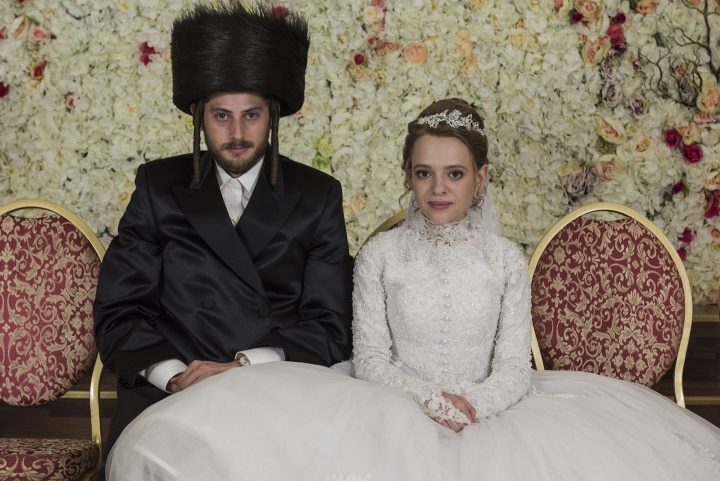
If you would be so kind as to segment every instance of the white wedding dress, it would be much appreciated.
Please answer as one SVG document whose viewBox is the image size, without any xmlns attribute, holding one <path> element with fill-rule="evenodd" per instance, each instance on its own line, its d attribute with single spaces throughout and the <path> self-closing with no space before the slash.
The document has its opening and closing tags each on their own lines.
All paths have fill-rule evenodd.
<svg viewBox="0 0 720 481">
<path fill-rule="evenodd" d="M 375 237 L 361 250 L 356 265 L 354 300 L 354 363 L 358 379 L 328 368 L 289 362 L 279 362 L 234 369 L 208 379 L 149 408 L 126 429 L 112 451 L 108 471 L 110 481 L 140 480 L 265 481 L 463 481 L 486 480 L 601 481 L 720 480 L 720 429 L 644 386 L 587 373 L 569 372 L 533 372 L 530 368 L 530 305 L 527 266 L 517 246 L 487 229 L 476 211 L 457 224 L 434 226 L 412 210 L 405 225 Z M 429 418 L 461 420 L 465 417 L 441 396 L 442 390 L 462 394 L 477 408 L 478 421 L 456 434 Z"/>
</svg>

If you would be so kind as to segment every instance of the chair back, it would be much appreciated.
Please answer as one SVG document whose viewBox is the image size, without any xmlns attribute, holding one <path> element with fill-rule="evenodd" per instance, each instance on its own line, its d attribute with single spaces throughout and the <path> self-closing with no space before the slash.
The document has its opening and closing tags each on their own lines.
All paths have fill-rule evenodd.
<svg viewBox="0 0 720 481">
<path fill-rule="evenodd" d="M 0 380 L 0 400 L 10 405 L 25 406 L 42 404 L 62 396 L 90 369 L 97 356 L 93 333 L 92 310 L 100 264 L 104 249 L 92 230 L 76 215 L 59 205 L 39 200 L 22 200 L 0 207 Z M 32 209 L 41 216 L 23 217 L 13 214 L 25 209 Z"/>
<path fill-rule="evenodd" d="M 653 386 L 675 365 L 674 384 L 676 401 L 683 406 L 682 375 L 692 319 L 692 298 L 687 274 L 677 253 L 665 235 L 649 220 L 634 210 L 618 204 L 594 203 L 577 209 L 559 221 L 545 236 L 537 247 L 530 261 L 533 324 L 537 343 L 533 352 L 537 369 L 573 370 L 591 372 Z M 597 212 L 613 213 L 608 219 L 607 214 L 598 219 Z"/>
</svg>

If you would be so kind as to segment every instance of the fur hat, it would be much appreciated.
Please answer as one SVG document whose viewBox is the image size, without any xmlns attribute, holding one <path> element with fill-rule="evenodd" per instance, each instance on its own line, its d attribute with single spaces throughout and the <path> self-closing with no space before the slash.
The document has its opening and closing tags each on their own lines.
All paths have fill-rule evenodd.
<svg viewBox="0 0 720 481">
<path fill-rule="evenodd" d="M 293 114 L 301 108 L 304 101 L 305 72 L 310 41 L 306 22 L 296 14 L 281 9 L 253 10 L 247 9 L 238 1 L 217 5 L 199 5 L 182 15 L 173 24 L 171 44 L 173 88 L 173 102 L 182 111 L 190 114 L 190 105 L 197 100 L 203 100 L 213 94 L 221 92 L 244 91 L 256 92 L 278 101 L 281 116 Z"/>
<path fill-rule="evenodd" d="M 271 128 L 270 163 L 270 181 L 273 186 L 277 181 L 279 157 L 278 142 L 278 117 L 293 114 L 302 107 L 304 100 L 305 72 L 310 41 L 307 24 L 303 18 L 280 7 L 250 10 L 244 7 L 239 0 L 230 0 L 228 4 L 198 5 L 176 19 L 173 26 L 171 44 L 173 87 L 173 102 L 182 111 L 193 115 L 194 132 L 193 139 L 193 186 L 198 188 L 200 181 L 200 133 L 205 102 L 211 95 L 222 92 L 255 92 L 270 99 Z M 191 112 L 193 102 L 197 107 Z"/>
</svg>

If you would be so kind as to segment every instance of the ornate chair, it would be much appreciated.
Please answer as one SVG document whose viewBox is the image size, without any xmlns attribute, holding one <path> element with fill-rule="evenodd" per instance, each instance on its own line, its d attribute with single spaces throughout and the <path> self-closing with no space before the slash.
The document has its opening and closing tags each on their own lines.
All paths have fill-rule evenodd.
<svg viewBox="0 0 720 481">
<path fill-rule="evenodd" d="M 682 377 L 692 318 L 692 300 L 688 277 L 679 256 L 665 235 L 649 220 L 634 210 L 618 204 L 595 203 L 578 208 L 556 223 L 539 243 L 530 261 L 534 331 L 533 352 L 537 369 L 575 370 L 591 372 L 653 386 L 675 365 L 674 375 L 675 402 L 684 407 Z"/>
<path fill-rule="evenodd" d="M 23 200 L 0 207 L 0 402 L 16 406 L 35 406 L 55 400 L 60 397 L 89 398 L 92 439 L 34 439 L 0 438 L 0 479 L 25 480 L 71 480 L 92 479 L 97 470 L 101 446 L 101 437 L 98 393 L 102 366 L 96 351 L 93 334 L 92 308 L 100 264 L 104 249 L 92 231 L 80 218 L 61 206 L 46 201 Z M 89 392 L 74 392 L 70 390 L 94 364 Z M 22 217 L 9 214 L 22 209 L 33 209 L 33 217 Z M 35 216 L 36 211 L 46 215 Z"/>
</svg>

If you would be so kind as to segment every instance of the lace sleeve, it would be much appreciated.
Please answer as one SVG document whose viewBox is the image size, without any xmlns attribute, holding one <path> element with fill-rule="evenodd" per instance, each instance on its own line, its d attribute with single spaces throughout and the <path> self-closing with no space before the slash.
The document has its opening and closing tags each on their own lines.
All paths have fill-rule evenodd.
<svg viewBox="0 0 720 481">
<path fill-rule="evenodd" d="M 484 380 L 466 389 L 463 395 L 475 406 L 478 418 L 488 417 L 506 409 L 520 400 L 527 392 L 530 386 L 530 376 L 531 372 L 530 359 L 531 322 L 530 287 L 527 265 L 519 248 L 514 246 L 506 252 L 504 262 L 507 279 L 501 305 L 500 317 L 496 336 L 490 375 Z"/>
<path fill-rule="evenodd" d="M 378 237 L 367 243 L 357 256 L 355 267 L 353 298 L 353 360 L 356 376 L 361 379 L 398 388 L 410 395 L 422 408 L 427 415 L 438 421 L 449 420 L 465 423 L 470 423 L 465 415 L 454 407 L 442 394 L 442 389 L 436 385 L 404 371 L 401 367 L 401 363 L 392 361 L 391 356 L 392 339 L 386 316 L 386 299 L 383 281 L 382 250 Z"/>
</svg>

